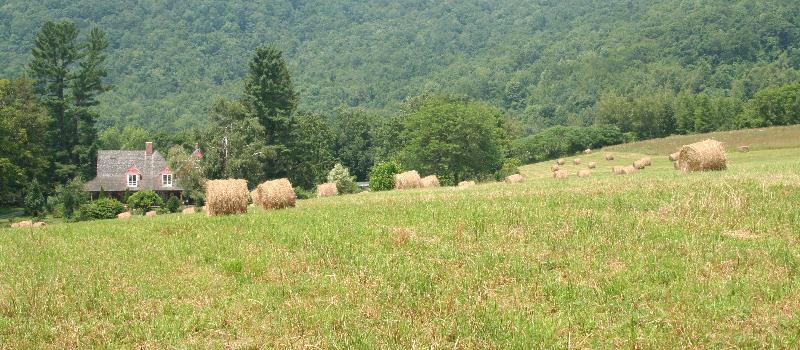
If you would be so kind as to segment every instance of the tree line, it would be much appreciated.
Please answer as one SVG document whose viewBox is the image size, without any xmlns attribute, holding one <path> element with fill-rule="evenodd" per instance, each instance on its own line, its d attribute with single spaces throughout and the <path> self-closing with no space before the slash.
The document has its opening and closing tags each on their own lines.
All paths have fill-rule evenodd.
<svg viewBox="0 0 800 350">
<path fill-rule="evenodd" d="M 280 43 L 299 98 L 298 110 L 327 114 L 343 105 L 388 114 L 400 112 L 404 100 L 427 92 L 463 95 L 501 108 L 520 122 L 524 137 L 551 126 L 590 126 L 596 121 L 599 101 L 612 97 L 655 98 L 660 94 L 706 94 L 711 98 L 725 97 L 747 102 L 759 91 L 797 81 L 800 64 L 800 2 L 783 0 L 661 0 L 655 1 L 595 0 L 532 1 L 526 0 L 465 0 L 456 2 L 352 0 L 333 0 L 320 2 L 277 0 L 184 1 L 179 3 L 153 0 L 114 2 L 99 0 L 45 1 L 6 0 L 0 18 L 0 76 L 13 77 L 26 70 L 36 34 L 46 20 L 71 18 L 83 32 L 101 23 L 113 50 L 109 52 L 108 80 L 116 89 L 100 95 L 98 129 L 132 124 L 151 131 L 189 129 L 204 125 L 208 104 L 218 96 L 236 99 L 242 87 L 253 48 L 269 42 Z"/>
</svg>

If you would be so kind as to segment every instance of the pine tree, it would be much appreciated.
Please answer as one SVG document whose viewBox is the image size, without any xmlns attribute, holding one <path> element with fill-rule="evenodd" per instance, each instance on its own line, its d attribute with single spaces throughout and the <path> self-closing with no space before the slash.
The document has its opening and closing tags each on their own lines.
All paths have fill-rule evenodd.
<svg viewBox="0 0 800 350">
<path fill-rule="evenodd" d="M 92 29 L 84 43 L 78 41 L 79 32 L 74 23 L 67 21 L 56 23 L 47 21 L 36 38 L 29 67 L 30 75 L 35 81 L 36 92 L 48 108 L 52 118 L 51 160 L 54 170 L 54 176 L 58 179 L 70 178 L 79 174 L 89 178 L 94 176 L 98 138 L 95 126 L 96 115 L 88 108 L 97 104 L 96 97 L 108 88 L 102 83 L 107 74 L 104 64 L 106 56 L 104 52 L 109 44 L 103 32 L 97 28 Z"/>
<path fill-rule="evenodd" d="M 36 217 L 40 217 L 44 213 L 46 201 L 41 188 L 38 181 L 34 180 L 30 185 L 27 192 L 25 199 L 25 210 L 26 214 Z"/>
<path fill-rule="evenodd" d="M 287 160 L 291 157 L 289 147 L 292 124 L 292 116 L 297 106 L 297 96 L 284 60 L 281 51 L 271 45 L 258 48 L 249 65 L 249 71 L 245 81 L 245 90 L 243 100 L 250 113 L 258 119 L 259 123 L 263 126 L 266 145 L 275 150 L 275 155 L 265 163 L 265 172 L 268 178 L 275 178 L 285 176 L 290 165 Z"/>
</svg>

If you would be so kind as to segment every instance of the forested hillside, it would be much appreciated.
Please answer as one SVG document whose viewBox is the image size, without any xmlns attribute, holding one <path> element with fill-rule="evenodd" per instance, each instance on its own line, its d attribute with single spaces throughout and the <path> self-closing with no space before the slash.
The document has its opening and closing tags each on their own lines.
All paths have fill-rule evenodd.
<svg viewBox="0 0 800 350">
<path fill-rule="evenodd" d="M 703 131 L 702 125 L 642 134 L 644 126 L 613 119 L 642 105 L 676 106 L 675 100 L 699 97 L 722 118 L 741 113 L 742 104 L 764 88 L 781 86 L 797 80 L 800 63 L 800 2 L 785 0 L 665 0 L 661 1 L 603 0 L 387 1 L 374 0 L 286 1 L 113 1 L 105 0 L 45 1 L 7 0 L 0 7 L 0 77 L 13 78 L 23 73 L 30 59 L 35 36 L 46 20 L 72 20 L 83 33 L 96 26 L 105 30 L 108 40 L 108 82 L 114 89 L 98 97 L 99 128 L 136 124 L 152 130 L 183 129 L 205 124 L 214 96 L 236 97 L 242 93 L 242 82 L 255 47 L 274 42 L 283 52 L 299 94 L 299 109 L 325 113 L 340 105 L 393 110 L 406 98 L 425 92 L 458 93 L 502 107 L 518 118 L 526 134 L 551 125 L 589 125 L 598 120 L 619 125 L 623 132 L 635 132 L 642 138 L 665 133 Z"/>
</svg>

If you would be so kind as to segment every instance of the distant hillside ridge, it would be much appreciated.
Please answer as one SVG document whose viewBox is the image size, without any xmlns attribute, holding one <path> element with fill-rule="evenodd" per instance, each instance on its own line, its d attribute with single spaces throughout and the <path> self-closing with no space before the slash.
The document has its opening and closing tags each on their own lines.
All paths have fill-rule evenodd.
<svg viewBox="0 0 800 350">
<path fill-rule="evenodd" d="M 301 110 L 324 112 L 342 106 L 358 106 L 373 109 L 393 109 L 406 98 L 430 91 L 461 94 L 506 108 L 530 129 L 555 125 L 580 125 L 592 120 L 595 106 L 604 95 L 640 96 L 664 91 L 709 92 L 716 95 L 747 99 L 760 89 L 798 80 L 800 41 L 800 1 L 760 0 L 663 0 L 659 1 L 597 0 L 540 1 L 512 0 L 442 2 L 333 0 L 324 2 L 294 1 L 158 1 L 114 2 L 95 0 L 44 2 L 6 0 L 0 7 L 0 77 L 13 78 L 25 72 L 35 35 L 46 20 L 73 20 L 84 33 L 87 27 L 98 26 L 107 32 L 111 44 L 108 61 L 111 90 L 100 97 L 100 127 L 138 125 L 151 130 L 185 129 L 205 123 L 208 107 L 215 96 L 237 97 L 247 63 L 256 47 L 273 42 L 285 52 L 292 76 L 300 92 Z"/>
</svg>

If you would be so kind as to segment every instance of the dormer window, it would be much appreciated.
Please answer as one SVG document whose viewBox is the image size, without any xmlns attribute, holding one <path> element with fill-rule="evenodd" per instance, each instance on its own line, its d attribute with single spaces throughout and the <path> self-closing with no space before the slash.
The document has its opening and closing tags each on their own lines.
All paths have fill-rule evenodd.
<svg viewBox="0 0 800 350">
<path fill-rule="evenodd" d="M 172 187 L 172 174 L 162 174 L 162 187 Z"/>
<path fill-rule="evenodd" d="M 126 174 L 127 186 L 128 187 L 134 188 L 138 187 L 138 183 L 141 178 L 141 174 L 140 176 L 139 171 L 135 166 L 130 168 L 129 168 Z"/>
<path fill-rule="evenodd" d="M 138 174 L 127 174 L 127 186 L 130 187 L 138 187 Z"/>
</svg>

